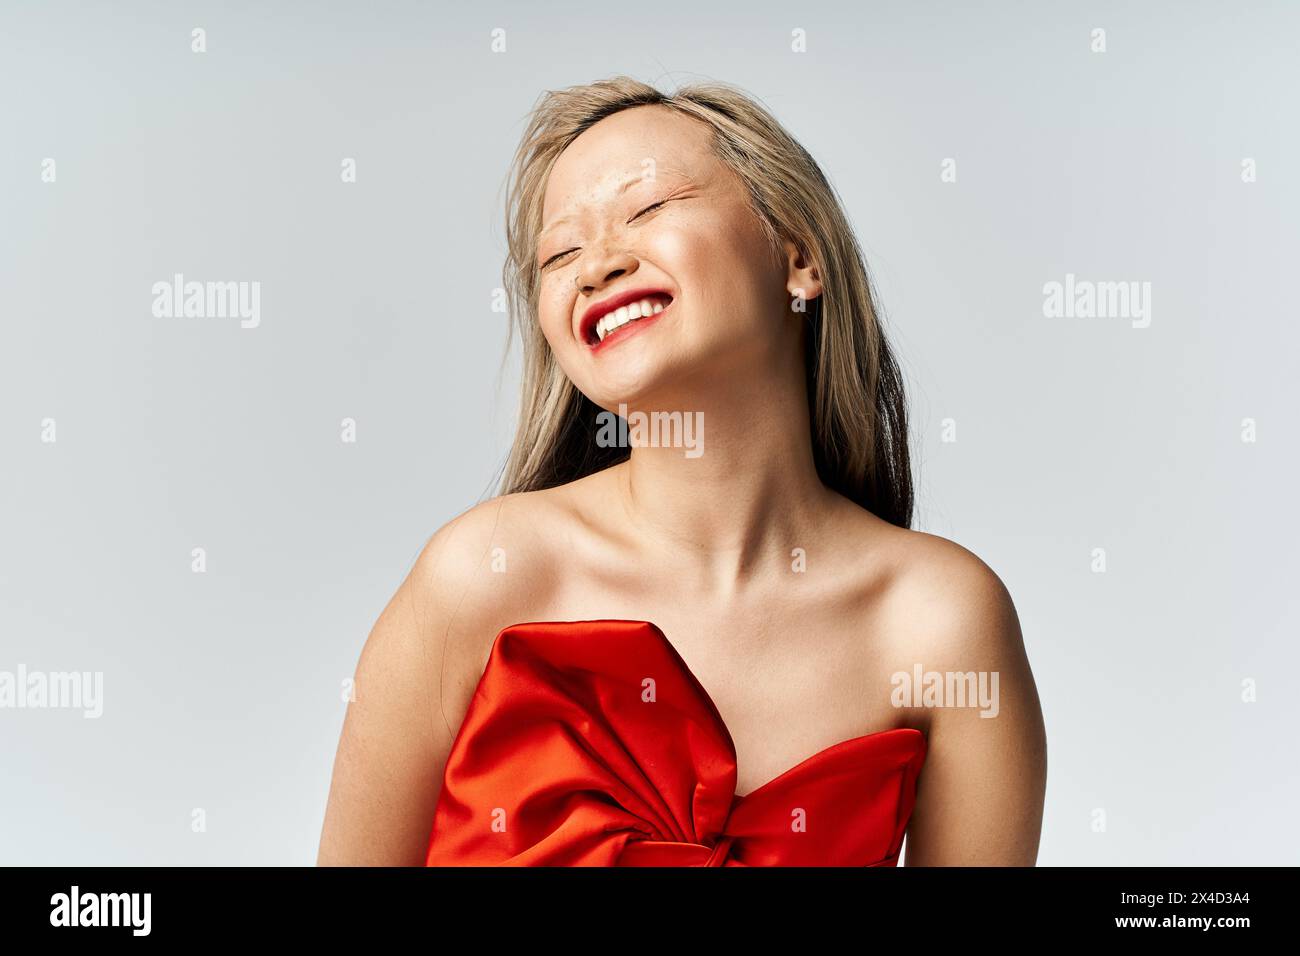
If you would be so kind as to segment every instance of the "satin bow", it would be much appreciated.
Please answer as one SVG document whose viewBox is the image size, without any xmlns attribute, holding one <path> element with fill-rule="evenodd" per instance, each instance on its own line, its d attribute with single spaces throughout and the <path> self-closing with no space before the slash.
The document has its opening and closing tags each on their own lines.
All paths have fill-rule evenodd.
<svg viewBox="0 0 1300 956">
<path fill-rule="evenodd" d="M 927 748 L 924 734 L 912 728 L 897 728 L 842 741 L 811 756 L 748 794 L 736 796 L 737 764 L 733 740 L 713 701 L 660 630 L 646 621 L 603 620 L 518 624 L 500 631 L 448 757 L 430 834 L 427 865 L 700 866 L 892 866 L 897 862 Z"/>
</svg>

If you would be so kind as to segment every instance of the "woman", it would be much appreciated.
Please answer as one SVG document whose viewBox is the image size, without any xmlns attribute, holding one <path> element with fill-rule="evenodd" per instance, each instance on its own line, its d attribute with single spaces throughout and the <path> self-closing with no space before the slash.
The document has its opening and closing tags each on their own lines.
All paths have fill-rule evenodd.
<svg viewBox="0 0 1300 956">
<path fill-rule="evenodd" d="M 912 491 L 901 378 L 878 321 L 861 254 L 842 209 L 817 164 L 761 106 L 726 84 L 697 85 L 669 95 L 625 77 L 544 95 L 517 152 L 508 202 L 507 289 L 525 350 L 521 417 L 500 495 L 465 512 L 434 533 L 364 645 L 339 747 L 318 864 L 699 865 L 894 865 L 906 830 L 906 864 L 1032 865 L 1036 859 L 1045 787 L 1046 745 L 1040 707 L 1012 602 L 996 574 L 958 544 L 911 529 Z M 674 414 L 667 442 L 607 428 L 615 411 L 628 423 Z M 955 700 L 963 675 L 996 698 Z"/>
</svg>

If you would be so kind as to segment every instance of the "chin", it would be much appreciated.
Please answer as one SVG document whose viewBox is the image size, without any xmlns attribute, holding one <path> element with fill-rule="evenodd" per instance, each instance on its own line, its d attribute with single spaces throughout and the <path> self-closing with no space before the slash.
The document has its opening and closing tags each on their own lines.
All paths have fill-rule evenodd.
<svg viewBox="0 0 1300 956">
<path fill-rule="evenodd" d="M 684 324 L 677 321 L 646 329 L 643 333 L 593 353 L 576 356 L 576 368 L 564 370 L 582 393 L 602 408 L 616 412 L 621 402 L 630 410 L 693 410 L 699 405 L 701 389 L 707 389 L 712 378 L 725 371 L 735 358 L 736 342 L 732 336 L 718 337 L 686 334 Z"/>
<path fill-rule="evenodd" d="M 598 371 L 589 370 L 582 392 L 603 408 L 616 411 L 621 403 L 629 410 L 684 410 L 691 405 L 696 390 L 688 383 L 699 380 L 700 373 L 707 373 L 710 363 L 678 354 L 672 355 L 656 354 L 650 351 L 636 352 L 629 350 L 626 354 L 616 357 L 611 353 Z"/>
</svg>

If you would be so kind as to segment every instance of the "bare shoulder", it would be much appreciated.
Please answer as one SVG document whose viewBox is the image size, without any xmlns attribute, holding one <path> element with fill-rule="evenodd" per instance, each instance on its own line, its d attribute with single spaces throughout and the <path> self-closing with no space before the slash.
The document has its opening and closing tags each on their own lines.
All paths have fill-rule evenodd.
<svg viewBox="0 0 1300 956">
<path fill-rule="evenodd" d="M 991 654 L 1013 652 L 1023 647 L 1018 617 L 1011 594 L 997 573 L 979 556 L 956 542 L 926 532 L 894 528 L 885 535 L 888 585 L 882 589 L 883 613 L 924 652 L 950 659 L 973 653 Z"/>
<path fill-rule="evenodd" d="M 974 552 L 947 538 L 890 524 L 850 500 L 836 495 L 828 520 L 835 540 L 833 565 L 851 570 L 843 583 L 872 625 L 871 632 L 889 653 L 953 656 L 981 647 L 1020 643 L 1018 619 L 1010 593 L 997 573 Z"/>
<path fill-rule="evenodd" d="M 539 495 L 532 493 L 501 495 L 472 506 L 449 520 L 430 535 L 417 558 L 408 580 L 411 588 L 426 599 L 444 607 L 455 604 L 464 589 L 472 589 L 483 573 L 492 573 L 494 567 L 509 566 L 510 551 L 518 552 L 536 545 L 531 518 L 538 511 Z"/>
<path fill-rule="evenodd" d="M 404 585 L 448 626 L 462 620 L 471 625 L 493 616 L 495 607 L 509 615 L 511 606 L 522 608 L 546 589 L 554 568 L 552 557 L 562 519 L 560 503 L 551 491 L 504 494 L 475 505 L 446 522 L 429 537 L 418 556 Z"/>
<path fill-rule="evenodd" d="M 554 551 L 556 544 L 569 534 L 577 511 L 574 504 L 581 494 L 580 487 L 589 478 L 544 490 L 503 494 L 474 505 L 446 522 L 430 536 L 417 559 L 413 572 L 416 585 L 432 587 L 441 592 L 455 591 L 457 584 L 471 585 L 481 572 L 509 573 L 511 568 L 534 575 L 548 570 L 547 560 Z"/>
<path fill-rule="evenodd" d="M 895 529 L 889 534 L 887 583 L 880 589 L 878 632 L 888 644 L 890 657 L 913 668 L 919 665 L 924 673 L 982 675 L 998 682 L 1002 732 L 1021 735 L 1026 746 L 1040 746 L 1042 733 L 1041 710 L 1018 613 L 1009 590 L 996 572 L 974 552 L 946 538 L 919 531 Z M 924 711 L 923 722 L 930 729 L 948 728 L 948 735 L 971 732 L 987 733 L 987 723 L 972 709 L 954 709 L 942 706 Z"/>
<path fill-rule="evenodd" d="M 458 604 L 462 613 L 472 614 L 480 600 L 499 605 L 503 599 L 516 598 L 515 605 L 521 609 L 538 605 L 555 583 L 562 564 L 560 560 L 581 547 L 584 533 L 589 530 L 589 501 L 598 494 L 594 489 L 608 478 L 601 472 L 568 483 L 541 490 L 503 494 L 478 504 L 457 515 L 434 532 L 421 551 L 412 572 L 413 586 L 424 590 L 431 599 Z"/>
<path fill-rule="evenodd" d="M 320 864 L 418 865 L 425 858 L 432 815 L 449 751 L 493 637 L 506 624 L 528 619 L 526 595 L 544 594 L 554 563 L 547 560 L 546 536 L 555 512 L 554 495 L 538 494 L 505 495 L 473 506 L 445 523 L 428 538 L 408 573 L 383 608 L 361 650 L 336 758 L 318 858 Z"/>
<path fill-rule="evenodd" d="M 504 494 L 475 505 L 438 527 L 423 547 L 404 585 L 430 625 L 428 638 L 436 644 L 443 661 L 442 690 L 447 695 L 446 712 L 452 726 L 480 676 L 496 635 L 508 625 L 542 619 L 551 607 L 565 568 L 564 556 L 579 530 L 574 519 L 574 489 L 571 485 L 545 490 Z"/>
<path fill-rule="evenodd" d="M 965 547 L 936 535 L 895 528 L 880 537 L 888 570 L 879 600 L 892 659 L 920 672 L 925 688 L 918 719 L 927 733 L 928 748 L 908 837 L 908 865 L 1033 865 L 1037 855 L 1047 774 L 1047 740 L 1038 692 L 1027 654 L 1018 614 L 1008 589 L 989 565 Z"/>
</svg>

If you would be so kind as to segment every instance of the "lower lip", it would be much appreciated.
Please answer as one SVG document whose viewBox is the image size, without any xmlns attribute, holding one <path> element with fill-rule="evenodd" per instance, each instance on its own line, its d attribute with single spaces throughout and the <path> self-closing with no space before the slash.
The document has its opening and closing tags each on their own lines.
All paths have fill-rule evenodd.
<svg viewBox="0 0 1300 956">
<path fill-rule="evenodd" d="M 653 313 L 640 319 L 627 322 L 590 347 L 593 352 L 599 351 L 610 345 L 623 341 L 667 314 L 676 300 L 674 299 L 658 313 Z"/>
</svg>

